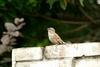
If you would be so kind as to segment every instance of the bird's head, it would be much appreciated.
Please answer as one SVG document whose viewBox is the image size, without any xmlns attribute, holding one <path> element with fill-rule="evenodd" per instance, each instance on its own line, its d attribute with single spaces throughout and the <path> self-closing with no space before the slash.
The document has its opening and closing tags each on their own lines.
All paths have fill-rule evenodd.
<svg viewBox="0 0 100 67">
<path fill-rule="evenodd" d="M 55 32 L 55 29 L 52 27 L 47 28 L 48 31 L 52 31 Z"/>
</svg>

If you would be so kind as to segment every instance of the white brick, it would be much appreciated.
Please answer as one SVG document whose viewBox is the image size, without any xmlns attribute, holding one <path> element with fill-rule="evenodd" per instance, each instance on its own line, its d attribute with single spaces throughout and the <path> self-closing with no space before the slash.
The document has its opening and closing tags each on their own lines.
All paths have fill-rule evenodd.
<svg viewBox="0 0 100 67">
<path fill-rule="evenodd" d="M 98 42 L 93 42 L 89 43 L 82 43 L 78 44 L 78 52 L 79 50 L 82 54 L 83 52 L 83 55 L 87 56 L 100 55 L 100 43 Z"/>
<path fill-rule="evenodd" d="M 84 58 L 76 59 L 75 62 L 75 67 L 100 67 L 100 57 L 86 57 L 88 58 Z"/>
<path fill-rule="evenodd" d="M 15 67 L 30 67 L 31 64 L 33 64 L 33 62 L 17 62 Z"/>
<path fill-rule="evenodd" d="M 38 60 L 42 59 L 42 48 L 38 47 L 34 47 L 32 48 L 23 48 L 13 49 L 12 52 L 12 59 L 13 57 L 12 61 L 17 61 L 30 60 Z"/>
<path fill-rule="evenodd" d="M 36 62 L 30 65 L 30 67 L 72 67 L 72 57 L 71 59 L 67 59 L 59 60 L 61 59 L 57 60 L 58 59 L 52 60 L 45 60 L 41 62 Z"/>
<path fill-rule="evenodd" d="M 45 56 L 48 58 L 56 58 L 69 57 L 81 57 L 83 55 L 87 56 L 100 55 L 100 43 L 98 42 L 93 42 L 91 43 L 76 43 L 72 44 L 60 45 L 55 45 L 47 46 L 45 49 Z"/>
<path fill-rule="evenodd" d="M 75 45 L 71 44 L 73 45 L 66 44 L 68 45 L 59 45 L 47 46 L 45 50 L 45 56 L 48 58 L 58 58 L 67 57 L 71 57 L 82 56 L 82 52 L 78 51 L 78 47 L 77 44 L 73 44 Z"/>
</svg>

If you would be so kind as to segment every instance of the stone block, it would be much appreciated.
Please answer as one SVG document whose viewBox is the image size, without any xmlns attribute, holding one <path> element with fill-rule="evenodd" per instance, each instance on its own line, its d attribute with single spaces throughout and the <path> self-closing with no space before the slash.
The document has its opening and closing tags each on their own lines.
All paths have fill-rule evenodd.
<svg viewBox="0 0 100 67">
<path fill-rule="evenodd" d="M 56 60 L 58 59 L 50 60 L 45 60 L 40 62 L 36 62 L 30 65 L 30 67 L 72 67 L 72 57 L 71 59 L 67 58 L 69 59 L 62 59 Z"/>
<path fill-rule="evenodd" d="M 41 60 L 43 55 L 41 54 L 43 54 L 42 51 L 43 53 L 42 48 L 38 47 L 34 47 L 32 48 L 23 48 L 13 49 L 12 52 L 12 61 L 22 61 L 35 60 Z"/>
<path fill-rule="evenodd" d="M 75 67 L 100 67 L 100 55 L 99 57 L 95 56 L 96 57 L 86 57 L 73 60 L 75 61 Z"/>
<path fill-rule="evenodd" d="M 33 62 L 28 61 L 26 62 L 17 62 L 15 67 L 30 67 L 31 64 L 33 64 Z"/>
<path fill-rule="evenodd" d="M 68 44 L 60 45 L 56 45 L 46 46 L 45 50 L 44 54 L 45 53 L 46 58 L 57 58 L 70 57 L 79 57 L 84 56 L 82 55 L 89 56 L 100 55 L 100 43 L 98 42 L 89 42 L 91 43 L 87 42 L 85 43 L 76 43 Z"/>
<path fill-rule="evenodd" d="M 84 54 L 82 52 L 78 51 L 78 47 L 77 44 L 73 44 L 75 45 L 71 44 L 71 45 L 67 44 L 65 45 L 57 45 L 47 46 L 45 49 L 45 53 L 44 51 L 46 58 L 58 58 L 71 57 L 75 57 L 78 56 L 76 57 L 81 56 Z"/>
<path fill-rule="evenodd" d="M 88 56 L 100 55 L 100 43 L 98 42 L 89 42 L 91 43 L 87 42 L 89 43 L 82 43 L 78 44 L 78 52 L 79 50 L 82 54 L 83 52 L 83 55 Z"/>
</svg>

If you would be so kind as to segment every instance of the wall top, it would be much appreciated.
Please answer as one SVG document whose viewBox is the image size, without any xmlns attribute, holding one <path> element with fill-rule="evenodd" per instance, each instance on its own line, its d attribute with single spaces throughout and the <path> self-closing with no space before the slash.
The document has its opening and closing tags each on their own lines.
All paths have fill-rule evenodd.
<svg viewBox="0 0 100 67">
<path fill-rule="evenodd" d="M 13 57 L 12 61 L 17 61 L 32 60 L 39 60 L 44 58 L 44 57 L 49 59 L 52 58 L 60 58 L 75 57 L 80 57 L 84 55 L 85 56 L 89 56 L 100 55 L 100 42 L 88 42 L 84 43 L 72 43 L 68 44 L 68 43 L 61 45 L 54 45 L 46 46 L 45 48 L 41 47 L 37 47 L 25 48 L 21 48 L 13 49 L 12 52 L 12 57 Z"/>
</svg>

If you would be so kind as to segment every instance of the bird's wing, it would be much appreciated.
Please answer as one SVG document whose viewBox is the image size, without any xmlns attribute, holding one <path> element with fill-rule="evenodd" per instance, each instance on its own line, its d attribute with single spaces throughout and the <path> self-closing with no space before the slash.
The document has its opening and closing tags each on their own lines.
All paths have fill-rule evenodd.
<svg viewBox="0 0 100 67">
<path fill-rule="evenodd" d="M 60 37 L 59 35 L 55 33 L 55 39 L 61 44 L 65 43 L 64 42 Z"/>
</svg>

